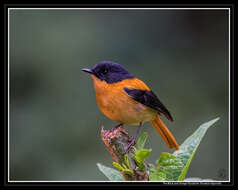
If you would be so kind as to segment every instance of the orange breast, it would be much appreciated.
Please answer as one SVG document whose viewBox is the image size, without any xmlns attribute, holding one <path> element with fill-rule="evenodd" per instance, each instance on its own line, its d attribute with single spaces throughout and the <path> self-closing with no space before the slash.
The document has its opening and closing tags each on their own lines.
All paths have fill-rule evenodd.
<svg viewBox="0 0 238 190">
<path fill-rule="evenodd" d="M 99 79 L 92 75 L 91 75 L 93 79 L 94 83 L 94 87 L 96 94 L 96 99 L 99 107 L 102 112 L 110 119 L 120 123 L 131 125 L 137 125 L 141 122 L 148 121 L 152 119 L 157 115 L 156 111 L 148 107 L 143 105 L 129 97 L 123 89 L 124 88 L 144 90 L 150 90 L 148 86 L 140 80 L 136 78 L 130 79 L 126 79 L 120 82 L 109 84 Z"/>
</svg>

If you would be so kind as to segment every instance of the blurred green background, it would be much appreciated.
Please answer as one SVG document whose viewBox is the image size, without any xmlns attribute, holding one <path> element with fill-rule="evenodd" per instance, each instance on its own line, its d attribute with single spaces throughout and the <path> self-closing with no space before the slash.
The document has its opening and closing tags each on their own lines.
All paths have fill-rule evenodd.
<svg viewBox="0 0 238 190">
<path fill-rule="evenodd" d="M 86 67 L 90 67 L 104 60 L 111 60 L 121 64 L 137 77 L 147 83 L 171 112 L 175 121 L 170 123 L 166 118 L 162 117 L 180 144 L 197 129 L 199 125 L 212 119 L 221 117 L 214 127 L 210 128 L 202 141 L 189 170 L 187 177 L 209 178 L 219 180 L 227 180 L 229 176 L 228 119 L 228 99 L 229 95 L 228 70 L 229 57 L 228 46 L 228 10 L 29 10 L 10 10 L 10 17 L 10 134 L 10 180 L 57 180 L 98 181 L 107 179 L 97 168 L 96 163 L 101 163 L 112 168 L 112 160 L 101 139 L 100 134 L 102 124 L 108 130 L 117 124 L 106 118 L 97 107 L 92 81 L 91 77 L 79 69 Z M 149 122 L 143 126 L 142 131 L 146 131 L 150 134 L 146 146 L 153 149 L 148 161 L 154 164 L 162 151 L 173 152 L 167 148 Z M 135 132 L 135 127 L 125 126 L 132 136 Z"/>
</svg>

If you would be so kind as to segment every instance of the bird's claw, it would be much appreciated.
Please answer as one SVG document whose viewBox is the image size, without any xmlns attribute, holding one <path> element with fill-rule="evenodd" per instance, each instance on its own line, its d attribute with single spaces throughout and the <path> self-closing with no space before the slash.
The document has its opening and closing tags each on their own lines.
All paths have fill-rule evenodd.
<svg viewBox="0 0 238 190">
<path fill-rule="evenodd" d="M 123 126 L 123 124 L 119 124 L 115 126 L 111 129 L 110 130 L 111 132 L 118 128 L 118 127 Z"/>
<path fill-rule="evenodd" d="M 127 147 L 125 153 L 128 153 L 132 146 L 134 146 L 136 143 L 136 138 L 132 138 L 131 142 L 130 143 Z"/>
</svg>

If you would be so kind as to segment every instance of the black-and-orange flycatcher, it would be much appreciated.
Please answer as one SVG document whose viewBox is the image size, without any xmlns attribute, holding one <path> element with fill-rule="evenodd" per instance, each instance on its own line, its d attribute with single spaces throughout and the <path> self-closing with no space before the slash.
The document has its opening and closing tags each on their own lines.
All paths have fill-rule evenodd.
<svg viewBox="0 0 238 190">
<path fill-rule="evenodd" d="M 173 121 L 171 114 L 155 94 L 145 83 L 128 72 L 124 67 L 117 63 L 109 61 L 103 61 L 96 65 L 91 69 L 85 68 L 81 70 L 85 72 L 90 73 L 93 80 L 97 103 L 101 111 L 110 119 L 119 123 L 116 127 L 124 124 L 127 125 L 137 125 L 138 127 L 135 135 L 132 140 L 128 146 L 127 151 L 134 145 L 138 136 L 141 127 L 144 122 L 150 121 L 153 126 L 156 130 L 161 136 L 168 148 L 172 148 L 179 149 L 179 146 L 176 140 L 172 134 L 160 118 L 159 115 L 163 114 L 168 120 Z"/>
</svg>

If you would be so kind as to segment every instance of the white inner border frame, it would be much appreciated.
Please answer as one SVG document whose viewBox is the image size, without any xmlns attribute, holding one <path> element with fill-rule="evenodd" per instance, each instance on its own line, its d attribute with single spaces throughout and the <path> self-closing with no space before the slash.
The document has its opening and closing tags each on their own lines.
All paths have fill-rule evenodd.
<svg viewBox="0 0 238 190">
<path fill-rule="evenodd" d="M 158 183 L 171 184 L 171 185 L 175 184 L 188 183 L 205 184 L 203 183 L 212 184 L 217 184 L 226 182 L 230 182 L 230 129 L 230 52 L 230 33 L 231 35 L 230 26 L 230 21 L 231 23 L 230 16 L 231 8 L 226 7 L 228 8 L 220 7 L 222 8 L 8 8 L 8 58 L 7 56 L 8 62 L 8 182 L 14 183 L 15 182 L 68 182 L 66 183 L 73 182 L 119 182 L 123 183 L 125 182 L 117 181 L 40 181 L 42 180 L 36 181 L 25 181 L 23 180 L 19 181 L 15 180 L 10 180 L 10 169 L 9 171 L 10 165 L 9 167 L 10 159 L 10 155 L 9 151 L 10 147 L 9 133 L 10 115 L 9 107 L 10 103 L 10 42 L 10 37 L 9 33 L 10 29 L 10 11 L 13 10 L 228 10 L 228 50 L 229 56 L 228 60 L 229 74 L 229 97 L 228 122 L 229 128 L 228 126 L 229 136 L 229 153 L 228 158 L 229 162 L 228 167 L 229 165 L 229 173 L 228 171 L 229 180 L 225 181 L 206 181 L 202 182 L 196 181 L 180 181 L 182 182 L 174 181 L 158 181 Z M 144 181 L 147 183 L 153 182 L 151 181 Z M 132 181 L 135 182 L 141 182 L 139 181 Z M 131 181 L 126 181 L 129 182 Z M 154 180 L 153 183 L 155 182 Z"/>
</svg>

